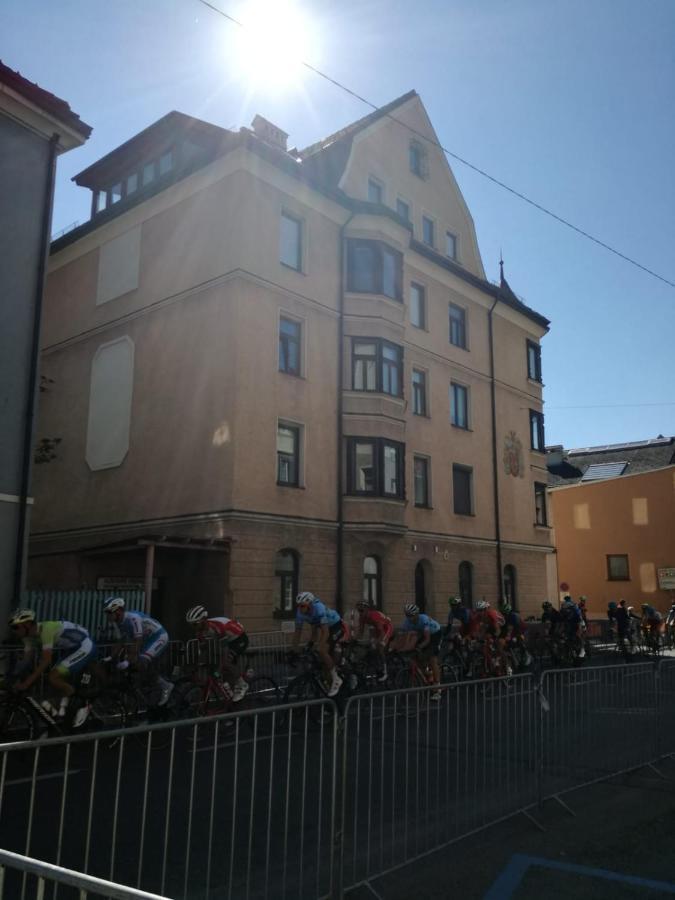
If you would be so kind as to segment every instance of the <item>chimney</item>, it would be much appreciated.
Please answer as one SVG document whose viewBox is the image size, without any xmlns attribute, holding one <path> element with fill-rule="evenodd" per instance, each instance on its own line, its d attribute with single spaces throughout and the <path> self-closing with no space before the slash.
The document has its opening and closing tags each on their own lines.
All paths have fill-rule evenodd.
<svg viewBox="0 0 675 900">
<path fill-rule="evenodd" d="M 285 151 L 287 150 L 287 142 L 288 134 L 257 113 L 251 124 L 253 130 L 257 137 L 271 145 Z"/>
</svg>

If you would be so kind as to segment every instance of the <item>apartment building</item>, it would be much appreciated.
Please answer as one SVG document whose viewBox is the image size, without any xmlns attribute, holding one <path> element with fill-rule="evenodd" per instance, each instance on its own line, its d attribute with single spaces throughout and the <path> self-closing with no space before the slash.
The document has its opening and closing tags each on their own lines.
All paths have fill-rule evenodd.
<svg viewBox="0 0 675 900">
<path fill-rule="evenodd" d="M 260 631 L 292 616 L 294 594 L 305 588 L 346 610 L 364 595 L 397 619 L 403 603 L 414 598 L 432 614 L 444 618 L 448 594 L 461 593 L 468 603 L 508 595 L 527 614 L 546 594 L 546 557 L 552 553 L 547 517 L 540 341 L 550 322 L 518 299 L 503 277 L 498 285 L 486 280 L 472 220 L 419 96 L 413 91 L 308 148 L 288 149 L 286 132 L 259 116 L 235 133 L 173 111 L 74 178 L 92 193 L 91 220 L 53 244 L 43 331 L 43 369 L 55 385 L 40 414 L 45 429 L 61 437 L 58 458 L 39 472 L 31 550 L 31 583 L 70 586 L 145 585 L 157 614 L 178 630 L 185 608 L 197 600 Z"/>
</svg>

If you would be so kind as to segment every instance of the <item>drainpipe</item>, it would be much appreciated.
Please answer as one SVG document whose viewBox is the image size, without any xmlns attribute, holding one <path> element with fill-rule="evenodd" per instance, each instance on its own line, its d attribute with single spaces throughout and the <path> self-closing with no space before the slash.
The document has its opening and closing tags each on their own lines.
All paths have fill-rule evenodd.
<svg viewBox="0 0 675 900">
<path fill-rule="evenodd" d="M 493 312 L 499 300 L 499 296 L 496 296 L 493 304 L 488 313 L 488 322 L 490 365 L 491 400 L 492 439 L 493 485 L 494 500 L 495 532 L 497 549 L 498 599 L 501 603 L 503 599 L 502 553 L 501 538 L 498 475 L 497 450 L 496 401 L 493 331 Z"/>
<path fill-rule="evenodd" d="M 343 450 L 343 390 L 344 368 L 344 305 L 345 283 L 345 235 L 346 229 L 354 217 L 354 213 L 350 213 L 349 217 L 340 228 L 339 243 L 339 259 L 338 334 L 337 401 L 337 535 L 336 560 L 336 588 L 335 599 L 337 611 L 342 615 L 343 609 L 343 579 L 344 533 L 343 510 L 344 479 L 343 474 L 344 469 Z"/>
<path fill-rule="evenodd" d="M 23 439 L 21 483 L 19 502 L 19 518 L 17 530 L 15 565 L 13 591 L 14 606 L 21 606 L 21 595 L 24 578 L 24 547 L 27 529 L 27 511 L 32 459 L 33 431 L 34 424 L 39 364 L 41 316 L 45 278 L 50 242 L 51 215 L 53 203 L 55 168 L 59 135 L 55 132 L 49 140 L 48 161 L 42 211 L 40 247 L 35 293 L 33 327 L 29 376 Z"/>
</svg>

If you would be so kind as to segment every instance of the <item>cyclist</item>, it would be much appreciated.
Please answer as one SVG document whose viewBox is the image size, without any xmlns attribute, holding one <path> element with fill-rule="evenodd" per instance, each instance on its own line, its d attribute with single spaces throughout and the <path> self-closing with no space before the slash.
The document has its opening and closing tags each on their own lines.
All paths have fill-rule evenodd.
<svg viewBox="0 0 675 900">
<path fill-rule="evenodd" d="M 459 622 L 461 634 L 462 638 L 467 638 L 469 634 L 473 611 L 463 605 L 461 597 L 457 596 L 453 596 L 448 599 L 449 610 L 448 617 L 447 626 L 444 633 L 444 637 L 449 638 L 455 621 Z"/>
<path fill-rule="evenodd" d="M 232 687 L 232 702 L 240 702 L 250 688 L 242 676 L 241 662 L 249 645 L 249 639 L 243 627 L 238 621 L 225 617 L 210 617 L 204 606 L 197 605 L 186 612 L 186 622 L 195 628 L 196 636 L 200 642 L 216 639 L 225 644 L 226 653 L 221 664 L 224 677 Z"/>
<path fill-rule="evenodd" d="M 532 658 L 527 649 L 525 641 L 526 626 L 519 613 L 516 612 L 508 602 L 503 602 L 500 609 L 504 619 L 504 624 L 501 630 L 500 638 L 504 646 L 509 646 L 512 642 L 519 654 L 516 658 L 522 660 L 522 664 L 526 667 L 532 662 Z"/>
<path fill-rule="evenodd" d="M 304 590 L 296 598 L 296 608 L 295 631 L 290 652 L 297 652 L 304 625 L 311 626 L 311 640 L 321 660 L 326 680 L 329 685 L 327 696 L 332 697 L 338 693 L 342 684 L 342 680 L 337 671 L 333 654 L 338 643 L 348 638 L 348 630 L 339 613 L 327 606 L 310 592 Z"/>
<path fill-rule="evenodd" d="M 355 637 L 360 640 L 367 626 L 374 632 L 373 641 L 373 646 L 378 655 L 379 665 L 378 682 L 384 682 L 387 678 L 386 649 L 393 635 L 393 627 L 391 619 L 373 607 L 365 600 L 361 600 L 356 603 L 356 607 L 359 617 Z"/>
<path fill-rule="evenodd" d="M 59 707 L 54 707 L 49 700 L 43 701 L 42 706 L 51 715 L 61 718 L 65 717 L 69 702 L 75 691 L 71 678 L 96 659 L 96 647 L 87 630 L 81 626 L 64 620 L 37 622 L 34 611 L 27 609 L 17 609 L 9 619 L 9 626 L 24 642 L 26 657 L 31 656 L 36 645 L 41 652 L 40 659 L 33 671 L 13 685 L 17 691 L 26 691 L 47 671 L 49 685 L 61 696 Z M 73 719 L 73 728 L 81 727 L 89 714 L 89 705 L 83 705 L 76 713 Z M 55 665 L 54 657 L 56 653 L 61 655 Z"/>
<path fill-rule="evenodd" d="M 675 601 L 674 599 L 666 616 L 665 626 L 670 646 L 672 647 L 675 642 Z"/>
<path fill-rule="evenodd" d="M 421 613 L 418 606 L 412 602 L 404 606 L 404 613 L 405 617 L 399 629 L 403 634 L 412 633 L 416 636 L 415 648 L 419 651 L 423 661 L 429 664 L 432 673 L 435 690 L 430 693 L 430 700 L 437 701 L 441 700 L 440 681 L 440 668 L 438 656 L 442 633 L 440 624 L 427 615 Z"/>
<path fill-rule="evenodd" d="M 500 639 L 500 636 L 505 623 L 504 617 L 496 610 L 492 609 L 489 602 L 484 600 L 478 600 L 475 605 L 475 610 L 470 623 L 470 637 L 484 641 L 485 675 L 490 671 L 491 666 L 488 662 L 489 656 L 488 652 L 490 648 L 494 648 L 501 662 L 504 672 L 508 675 L 513 674 Z"/>
<path fill-rule="evenodd" d="M 143 677 L 151 688 L 156 682 L 162 690 L 157 705 L 162 706 L 166 704 L 173 689 L 174 685 L 152 669 L 152 665 L 166 649 L 169 640 L 168 633 L 161 623 L 144 612 L 125 610 L 125 600 L 120 597 L 108 597 L 103 603 L 104 613 L 119 629 L 122 640 L 129 642 L 128 653 L 130 660 L 118 664 L 119 667 L 126 667 L 129 663 L 137 665 Z"/>
<path fill-rule="evenodd" d="M 583 595 L 580 596 L 577 604 L 584 624 L 584 630 L 586 630 L 588 626 L 587 597 Z"/>
<path fill-rule="evenodd" d="M 641 625 L 647 641 L 656 649 L 659 645 L 660 635 L 663 629 L 663 618 L 662 614 L 649 604 L 644 603 L 641 605 L 642 613 L 642 620 Z"/>
<path fill-rule="evenodd" d="M 542 603 L 542 611 L 541 622 L 544 624 L 546 632 L 549 637 L 555 636 L 560 630 L 562 621 L 560 611 L 554 608 L 551 602 L 547 600 Z"/>
<path fill-rule="evenodd" d="M 608 605 L 607 615 L 613 628 L 616 630 L 617 640 L 620 649 L 627 655 L 634 652 L 632 628 L 629 613 L 625 605 L 612 600 Z"/>
<path fill-rule="evenodd" d="M 577 605 L 573 601 L 569 595 L 564 598 L 560 611 L 561 631 L 567 642 L 571 643 L 579 659 L 583 659 L 586 653 L 582 637 L 583 629 L 583 621 L 581 613 Z"/>
</svg>

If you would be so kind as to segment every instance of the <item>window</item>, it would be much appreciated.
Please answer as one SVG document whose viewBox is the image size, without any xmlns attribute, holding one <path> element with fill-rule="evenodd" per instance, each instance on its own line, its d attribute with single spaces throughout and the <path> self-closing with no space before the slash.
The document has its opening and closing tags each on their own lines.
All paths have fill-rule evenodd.
<svg viewBox="0 0 675 900">
<path fill-rule="evenodd" d="M 381 184 L 373 178 L 369 178 L 368 183 L 368 201 L 375 204 L 383 204 L 383 188 Z"/>
<path fill-rule="evenodd" d="M 450 387 L 451 399 L 451 422 L 454 426 L 465 429 L 469 429 L 469 402 L 468 389 L 461 385 L 452 382 Z"/>
<path fill-rule="evenodd" d="M 628 555 L 607 555 L 607 576 L 608 580 L 630 580 Z"/>
<path fill-rule="evenodd" d="M 388 394 L 394 396 L 403 396 L 402 385 L 403 351 L 399 346 L 380 339 L 354 339 L 352 346 L 352 382 L 353 390 L 362 391 L 374 391 Z"/>
<path fill-rule="evenodd" d="M 275 591 L 275 609 L 282 613 L 294 614 L 294 601 L 298 592 L 299 558 L 297 552 L 291 549 L 283 549 L 276 554 L 275 565 L 276 586 Z"/>
<path fill-rule="evenodd" d="M 97 193 L 96 207 L 96 211 L 100 212 L 106 209 L 107 203 L 107 191 L 103 190 Z"/>
<path fill-rule="evenodd" d="M 453 495 L 454 513 L 460 515 L 473 515 L 472 492 L 472 468 L 454 464 L 452 469 L 453 475 Z"/>
<path fill-rule="evenodd" d="M 412 389 L 413 415 L 427 416 L 426 391 L 426 374 L 423 370 L 412 369 Z"/>
<path fill-rule="evenodd" d="M 143 184 L 144 186 L 150 183 L 154 180 L 155 174 L 155 163 L 154 161 L 147 164 L 143 167 L 142 178 Z"/>
<path fill-rule="evenodd" d="M 396 207 L 397 214 L 407 222 L 410 222 L 410 208 L 409 204 L 398 197 Z"/>
<path fill-rule="evenodd" d="M 372 556 L 364 557 L 363 566 L 363 582 L 362 599 L 367 602 L 370 606 L 381 609 L 382 605 L 381 586 L 381 564 L 378 557 Z"/>
<path fill-rule="evenodd" d="M 285 212 L 282 212 L 281 217 L 280 242 L 280 262 L 284 265 L 300 272 L 302 265 L 302 225 L 301 221 Z"/>
<path fill-rule="evenodd" d="M 300 431 L 299 427 L 279 423 L 277 433 L 277 484 L 285 486 L 292 486 L 297 487 L 299 483 L 299 439 Z"/>
<path fill-rule="evenodd" d="M 410 287 L 410 318 L 411 324 L 418 328 L 423 329 L 426 327 L 426 307 L 425 288 L 422 286 L 413 282 Z"/>
<path fill-rule="evenodd" d="M 460 562 L 458 570 L 459 594 L 464 605 L 468 608 L 472 607 L 473 603 L 473 567 L 471 563 L 467 561 Z"/>
<path fill-rule="evenodd" d="M 510 604 L 513 610 L 517 610 L 518 606 L 517 587 L 517 581 L 516 568 L 511 564 L 504 566 L 503 583 L 503 600 Z"/>
<path fill-rule="evenodd" d="M 541 364 L 541 349 L 539 345 L 529 340 L 527 342 L 527 364 L 528 378 L 540 382 L 542 381 Z"/>
<path fill-rule="evenodd" d="M 449 304 L 449 343 L 460 348 L 466 349 L 466 325 L 465 310 L 453 304 Z"/>
<path fill-rule="evenodd" d="M 535 508 L 535 524 L 543 526 L 547 526 L 546 488 L 546 484 L 535 482 L 534 486 Z"/>
<path fill-rule="evenodd" d="M 350 437 L 348 441 L 348 492 L 352 494 L 366 494 L 404 499 L 404 445 L 387 439 Z"/>
<path fill-rule="evenodd" d="M 120 201 L 122 197 L 122 183 L 118 183 L 113 185 L 111 189 L 111 197 L 110 199 L 111 205 Z"/>
<path fill-rule="evenodd" d="M 450 259 L 455 260 L 457 259 L 457 237 L 453 234 L 449 232 L 446 232 L 446 254 Z"/>
<path fill-rule="evenodd" d="M 127 196 L 133 193 L 137 190 L 138 186 L 138 173 L 134 173 L 128 176 L 126 186 L 126 192 Z"/>
<path fill-rule="evenodd" d="M 414 502 L 415 506 L 428 508 L 430 506 L 429 499 L 429 461 L 427 457 L 414 456 Z"/>
<path fill-rule="evenodd" d="M 159 174 L 160 176 L 170 171 L 173 165 L 173 155 L 171 149 L 160 157 L 159 162 Z"/>
<path fill-rule="evenodd" d="M 281 316 L 279 328 L 279 371 L 294 375 L 301 375 L 301 324 Z"/>
<path fill-rule="evenodd" d="M 422 218 L 422 230 L 423 242 L 429 246 L 434 247 L 434 221 L 424 215 Z"/>
<path fill-rule="evenodd" d="M 423 178 L 427 177 L 427 154 L 425 148 L 418 141 L 411 141 L 409 149 L 409 161 L 410 171 L 417 175 L 418 177 Z"/>
<path fill-rule="evenodd" d="M 542 413 L 534 410 L 530 410 L 530 423 L 531 445 L 531 449 L 543 452 L 545 451 L 544 418 Z"/>
<path fill-rule="evenodd" d="M 376 241 L 350 240 L 348 244 L 348 290 L 359 293 L 380 293 L 397 300 L 402 300 L 401 284 L 402 280 L 402 255 L 386 245 Z"/>
</svg>

